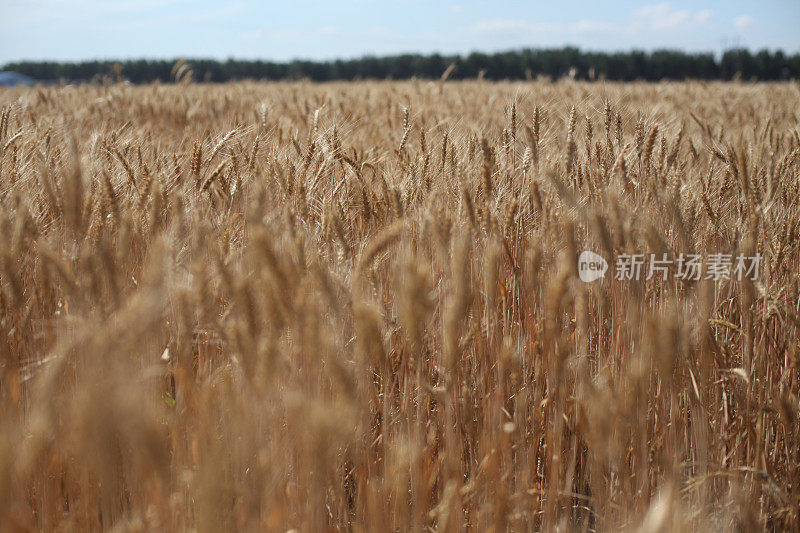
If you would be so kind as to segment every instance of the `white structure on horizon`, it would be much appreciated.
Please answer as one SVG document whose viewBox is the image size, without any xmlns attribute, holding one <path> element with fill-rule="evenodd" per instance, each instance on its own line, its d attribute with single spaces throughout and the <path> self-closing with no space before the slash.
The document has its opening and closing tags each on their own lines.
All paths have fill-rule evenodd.
<svg viewBox="0 0 800 533">
<path fill-rule="evenodd" d="M 27 76 L 11 71 L 0 71 L 0 86 L 9 87 L 20 85 L 24 85 L 28 86 L 33 85 L 35 80 Z"/>
</svg>

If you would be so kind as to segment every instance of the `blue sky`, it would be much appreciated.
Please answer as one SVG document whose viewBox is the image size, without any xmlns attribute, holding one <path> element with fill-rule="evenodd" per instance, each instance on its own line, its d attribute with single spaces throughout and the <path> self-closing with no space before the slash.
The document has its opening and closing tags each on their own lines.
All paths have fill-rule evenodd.
<svg viewBox="0 0 800 533">
<path fill-rule="evenodd" d="M 474 50 L 491 51 L 515 48 L 573 45 L 592 50 L 613 50 L 669 48 L 717 52 L 733 43 L 753 49 L 781 48 L 789 52 L 800 52 L 800 0 L 765 0 L 759 3 L 737 0 L 645 2 L 588 0 L 529 2 L 461 0 L 284 0 L 279 2 L 182 0 L 90 0 L 76 3 L 63 0 L 0 0 L 0 63 L 24 59 L 164 58 L 187 57 L 287 59 L 300 58 L 320 59 L 413 52 L 465 53 Z"/>
</svg>

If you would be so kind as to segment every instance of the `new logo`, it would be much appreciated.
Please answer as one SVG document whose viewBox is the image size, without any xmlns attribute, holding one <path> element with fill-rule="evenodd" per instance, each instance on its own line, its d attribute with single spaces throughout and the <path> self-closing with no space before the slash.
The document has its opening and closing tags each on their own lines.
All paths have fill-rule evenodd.
<svg viewBox="0 0 800 533">
<path fill-rule="evenodd" d="M 578 260 L 578 271 L 580 279 L 584 282 L 592 282 L 598 279 L 603 278 L 608 269 L 608 264 L 603 257 L 591 251 L 586 250 L 581 253 Z"/>
</svg>

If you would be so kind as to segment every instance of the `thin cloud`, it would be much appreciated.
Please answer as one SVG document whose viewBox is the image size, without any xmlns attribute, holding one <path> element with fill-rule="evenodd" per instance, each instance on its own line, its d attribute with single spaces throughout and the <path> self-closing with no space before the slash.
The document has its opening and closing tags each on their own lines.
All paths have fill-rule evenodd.
<svg viewBox="0 0 800 533">
<path fill-rule="evenodd" d="M 687 9 L 676 10 L 666 3 L 646 6 L 634 12 L 631 23 L 639 26 L 644 29 L 661 30 L 668 30 L 682 28 L 691 25 L 700 25 L 706 23 L 711 20 L 712 14 L 710 10 L 705 10 L 694 12 Z"/>
<path fill-rule="evenodd" d="M 583 19 L 569 26 L 569 30 L 576 33 L 617 32 L 620 30 L 620 26 L 604 21 L 587 19 Z"/>
<path fill-rule="evenodd" d="M 123 17 L 132 18 L 139 17 L 162 16 L 163 10 L 171 8 L 190 7 L 198 12 L 202 11 L 196 0 L 143 0 L 139 1 L 129 0 L 114 2 L 109 2 L 105 0 L 91 0 L 82 3 L 80 9 L 76 9 L 73 3 L 63 0 L 32 0 L 28 3 L 20 2 L 15 0 L 8 5 L 10 15 L 0 23 L 0 27 L 33 24 L 40 26 L 45 23 L 74 24 L 78 21 L 116 20 Z"/>
<path fill-rule="evenodd" d="M 751 16 L 747 15 L 743 15 L 735 18 L 733 20 L 735 27 L 740 30 L 745 30 L 749 28 L 754 25 L 755 21 Z"/>
<path fill-rule="evenodd" d="M 510 32 L 535 32 L 550 31 L 558 28 L 558 26 L 545 24 L 535 24 L 523 20 L 509 19 L 492 19 L 476 23 L 470 29 L 472 33 L 481 34 L 501 33 Z"/>
<path fill-rule="evenodd" d="M 700 27 L 711 23 L 713 18 L 711 10 L 690 11 L 686 9 L 676 10 L 666 3 L 644 6 L 636 11 L 624 22 L 616 22 L 592 19 L 584 19 L 572 24 L 556 24 L 534 23 L 521 19 L 498 18 L 481 21 L 474 24 L 469 28 L 469 33 L 477 35 L 487 35 L 536 34 L 540 36 L 560 34 L 585 35 L 623 35 L 634 36 L 649 32 L 676 31 Z"/>
</svg>

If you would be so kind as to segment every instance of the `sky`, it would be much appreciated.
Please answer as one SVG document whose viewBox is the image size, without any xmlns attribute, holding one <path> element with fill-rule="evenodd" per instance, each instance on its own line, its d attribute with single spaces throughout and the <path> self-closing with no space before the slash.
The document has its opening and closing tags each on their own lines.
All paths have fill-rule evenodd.
<svg viewBox="0 0 800 533">
<path fill-rule="evenodd" d="M 595 51 L 666 48 L 717 53 L 732 46 L 800 52 L 800 0 L 709 0 L 656 2 L 577 0 L 568 1 L 448 0 L 291 0 L 273 1 L 235 0 L 228 2 L 200 0 L 92 0 L 71 2 L 63 0 L 0 0 L 0 63 L 21 60 L 61 60 L 202 57 L 276 60 L 345 58 L 413 52 L 467 53 L 475 50 L 488 52 L 526 47 L 555 47 L 569 45 Z"/>
</svg>

